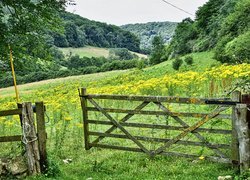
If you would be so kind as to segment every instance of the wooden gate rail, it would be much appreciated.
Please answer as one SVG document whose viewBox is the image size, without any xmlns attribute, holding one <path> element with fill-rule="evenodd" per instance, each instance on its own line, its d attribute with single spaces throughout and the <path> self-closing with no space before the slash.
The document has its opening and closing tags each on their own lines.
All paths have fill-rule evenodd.
<svg viewBox="0 0 250 180">
<path fill-rule="evenodd" d="M 19 115 L 22 128 L 22 135 L 4 136 L 0 137 L 0 143 L 9 142 L 22 141 L 25 145 L 27 156 L 28 168 L 30 176 L 31 175 L 39 174 L 40 172 L 44 172 L 47 165 L 46 141 L 47 136 L 45 129 L 45 116 L 44 118 L 45 111 L 45 107 L 43 102 L 36 102 L 34 107 L 30 102 L 26 103 L 18 104 L 18 109 L 0 111 L 0 117 L 9 116 Z M 35 129 L 34 122 L 34 114 L 32 113 L 36 113 L 36 118 L 37 126 Z M 29 132 L 25 132 L 25 125 L 29 127 Z"/>
<path fill-rule="evenodd" d="M 194 155 L 174 152 L 165 151 L 174 144 L 206 147 L 214 152 L 217 156 L 206 156 L 206 159 L 222 162 L 230 163 L 233 161 L 237 163 L 239 162 L 237 139 L 235 139 L 236 133 L 234 126 L 236 119 L 235 108 L 236 104 L 240 103 L 240 98 L 239 93 L 234 94 L 232 100 L 228 98 L 218 99 L 192 98 L 173 97 L 153 96 L 137 96 L 115 95 L 105 95 L 87 94 L 85 88 L 81 88 L 79 96 L 80 96 L 83 113 L 84 134 L 85 144 L 85 149 L 88 150 L 92 147 L 97 147 L 106 148 L 139 152 L 143 152 L 151 156 L 154 156 L 158 154 L 165 155 L 174 155 L 186 157 L 198 157 L 198 155 Z M 139 136 L 133 136 L 123 127 L 129 127 L 148 128 L 180 131 L 179 134 L 172 138 L 162 138 Z M 182 104 L 207 105 L 217 105 L 218 107 L 210 113 L 197 113 L 173 112 L 164 105 L 163 102 Z M 169 116 L 182 126 L 176 126 L 152 124 L 127 122 L 131 117 L 137 114 L 145 115 Z M 143 101 L 135 109 L 131 110 L 127 109 L 109 108 L 103 108 L 93 99 L 121 100 L 130 101 Z M 232 135 L 232 144 L 217 144 L 208 142 L 201 132 L 226 135 Z M 233 128 L 232 130 L 208 128 L 201 128 L 201 126 L 213 119 L 217 119 L 222 119 L 231 120 Z M 100 141 L 106 137 L 128 139 L 133 141 L 138 147 L 134 148 L 130 147 L 117 146 L 105 144 L 101 144 Z M 97 132 L 89 130 L 89 124 L 112 125 L 104 132 Z M 163 143 L 164 145 L 154 150 L 147 149 L 140 141 L 145 141 Z M 88 118 L 88 112 L 92 111 L 95 112 L 97 111 L 103 114 L 108 120 L 97 120 Z M 184 117 L 201 118 L 195 124 L 190 126 L 179 117 Z M 200 142 L 185 140 L 180 140 L 190 133 L 194 135 Z M 157 111 L 147 110 L 143 110 L 149 103 L 153 104 L 160 109 Z M 121 120 L 115 119 L 108 113 L 117 113 L 126 114 Z M 232 149 L 232 157 L 228 157 L 219 149 Z M 232 114 L 221 114 L 229 108 L 233 108 Z M 116 134 L 112 133 L 115 129 L 119 129 L 124 134 Z M 96 136 L 97 138 L 91 142 L 89 136 Z M 87 101 L 91 103 L 95 107 L 90 107 L 87 105 Z"/>
<path fill-rule="evenodd" d="M 80 97 L 83 97 L 89 99 L 101 99 L 120 100 L 136 101 L 153 102 L 166 102 L 170 103 L 189 104 L 194 104 L 205 105 L 212 104 L 212 102 L 218 102 L 216 103 L 220 105 L 224 105 L 233 106 L 240 102 L 238 101 L 231 101 L 231 99 L 227 98 L 214 99 L 200 98 L 191 98 L 179 97 L 175 97 L 155 96 L 140 96 L 132 95 L 134 96 L 122 95 L 111 95 L 93 94 L 80 94 Z"/>
</svg>

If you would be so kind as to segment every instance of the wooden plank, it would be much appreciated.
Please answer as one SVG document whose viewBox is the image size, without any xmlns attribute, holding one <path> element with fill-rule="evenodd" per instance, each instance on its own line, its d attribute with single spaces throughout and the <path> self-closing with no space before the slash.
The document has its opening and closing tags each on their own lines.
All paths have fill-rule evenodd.
<svg viewBox="0 0 250 180">
<path fill-rule="evenodd" d="M 169 115 L 168 113 L 161 111 L 151 111 L 133 110 L 123 109 L 107 108 L 103 108 L 106 112 L 115 113 L 127 113 L 132 114 L 149 115 L 157 115 L 164 116 Z M 176 112 L 172 112 L 172 116 L 189 117 L 197 118 L 201 118 L 209 114 L 205 113 L 194 113 Z M 231 121 L 231 115 L 227 114 L 220 114 L 214 118 L 223 119 L 230 119 Z M 93 107 L 87 107 L 87 110 L 90 111 L 100 111 L 97 108 Z"/>
<path fill-rule="evenodd" d="M 22 136 L 20 135 L 16 135 L 14 136 L 6 136 L 0 137 L 0 142 L 11 142 L 20 141 L 21 143 Z"/>
<path fill-rule="evenodd" d="M 108 118 L 111 122 L 125 134 L 126 134 L 129 139 L 130 139 L 142 149 L 145 153 L 150 155 L 150 152 L 143 146 L 145 145 L 143 145 L 129 133 L 120 123 L 113 119 L 113 117 L 111 116 L 100 107 L 93 99 L 89 99 L 89 100 L 95 107 L 99 109 L 99 111 L 103 113 L 104 116 Z"/>
<path fill-rule="evenodd" d="M 217 99 L 212 99 L 198 98 L 194 98 L 176 97 L 156 96 L 140 96 L 116 95 L 108 95 L 92 94 L 91 94 L 83 96 L 86 97 L 88 99 L 102 99 L 121 100 L 136 101 L 155 102 L 164 102 L 175 103 L 194 104 L 201 104 L 205 105 L 207 101 L 219 101 L 222 105 L 223 103 L 224 102 L 226 106 L 228 104 L 226 103 L 232 102 L 229 98 Z M 234 103 L 236 103 L 235 101 Z M 231 106 L 230 104 L 229 106 Z"/>
<path fill-rule="evenodd" d="M 236 108 L 234 105 L 232 108 L 232 115 L 231 113 L 232 119 L 232 135 L 231 139 L 232 137 L 231 145 L 232 149 L 231 154 L 232 163 L 236 168 L 238 167 L 239 169 L 239 143 L 237 135 L 236 126 L 237 117 L 236 112 Z M 233 92 L 231 97 L 233 101 L 241 101 L 241 92 L 237 91 L 236 91 L 234 92 Z"/>
<path fill-rule="evenodd" d="M 191 131 L 191 133 L 195 135 L 198 139 L 206 144 L 206 146 L 212 150 L 221 157 L 223 158 L 227 158 L 226 157 L 219 149 L 215 149 L 211 147 L 210 148 L 210 143 L 208 142 L 207 141 L 202 135 L 197 132 L 195 132 Z M 184 127 L 191 127 L 181 119 L 178 117 L 173 116 L 174 119 L 180 124 Z M 158 106 L 162 109 L 162 110 L 166 112 L 170 112 L 165 106 L 160 103 L 156 102 L 153 102 Z M 214 117 L 218 115 L 220 113 L 216 113 Z M 206 116 L 206 117 L 202 119 L 202 120 L 207 118 L 208 117 L 210 116 Z M 227 109 L 226 107 L 225 109 Z"/>
<path fill-rule="evenodd" d="M 136 123 L 132 123 L 120 122 L 121 125 L 127 127 L 132 127 L 147 128 L 160 129 L 171 130 L 175 130 L 182 131 L 186 129 L 187 127 L 165 125 L 153 124 Z M 231 130 L 217 129 L 216 129 L 198 128 L 192 132 L 202 132 L 218 134 L 231 134 L 232 132 Z M 92 120 L 90 120 L 86 121 L 90 124 L 96 124 L 109 125 L 113 125 L 112 122 L 108 121 Z"/>
<path fill-rule="evenodd" d="M 162 143 L 170 141 L 172 139 L 158 138 L 147 137 L 139 136 L 133 136 L 138 140 L 145 141 Z M 126 135 L 118 134 L 112 134 L 106 133 L 94 132 L 90 131 L 89 134 L 89 135 L 96 136 L 101 136 L 115 138 L 128 139 Z M 176 144 L 186 145 L 193 146 L 205 146 L 205 143 L 201 142 L 187 141 L 179 140 L 181 141 L 176 142 Z M 230 145 L 224 144 L 211 144 L 211 147 L 216 148 L 230 149 Z"/>
<path fill-rule="evenodd" d="M 239 149 L 240 165 L 240 169 L 242 173 L 249 170 L 250 166 L 250 130 L 248 127 L 247 117 L 247 113 L 248 109 L 246 104 L 237 104 L 236 107 L 236 116 L 237 120 L 235 126 L 236 126 L 235 128 L 238 136 L 239 144 Z"/>
<path fill-rule="evenodd" d="M 173 144 L 175 143 L 184 137 L 189 133 L 193 131 L 209 121 L 210 120 L 221 112 L 229 108 L 225 107 L 220 107 L 218 108 L 209 115 L 203 118 L 202 119 L 202 120 L 194 124 L 194 125 L 187 128 L 182 132 L 166 143 L 165 144 L 165 145 L 159 148 L 154 152 L 157 154 L 158 154 L 162 152 Z"/>
<path fill-rule="evenodd" d="M 83 122 L 84 136 L 85 150 L 88 150 L 92 147 L 89 145 L 89 141 L 90 142 L 88 133 L 89 129 L 88 122 L 87 123 L 88 118 L 87 103 L 87 98 L 86 100 L 85 96 L 87 93 L 85 88 L 81 88 L 80 90 L 80 94 L 81 98 L 80 97 L 82 110 L 83 118 Z"/>
<path fill-rule="evenodd" d="M 139 152 L 143 152 L 142 149 L 138 148 L 127 147 L 117 146 L 111 145 L 101 144 L 97 143 L 99 144 L 94 143 L 90 143 L 90 146 L 93 147 L 104 148 L 109 149 L 122 150 L 126 151 Z"/>
<path fill-rule="evenodd" d="M 91 146 L 94 147 L 108 149 L 121 150 L 126 151 L 139 152 L 143 152 L 142 150 L 138 148 L 124 147 L 111 145 L 101 144 L 94 144 L 90 143 Z M 200 157 L 197 155 L 188 154 L 173 152 L 162 152 L 161 155 L 168 156 L 175 156 L 188 158 L 197 159 Z M 229 164 L 231 163 L 231 160 L 226 158 L 222 158 L 213 156 L 205 156 L 205 159 L 209 161 L 216 162 L 224 163 Z"/>
<path fill-rule="evenodd" d="M 0 111 L 0 117 L 5 116 L 20 115 L 21 115 L 22 111 L 21 109 L 12 109 L 14 110 L 10 110 Z"/>
<path fill-rule="evenodd" d="M 37 129 L 38 143 L 39 147 L 40 159 L 40 163 L 41 171 L 44 172 L 45 172 L 48 165 L 47 158 L 46 146 L 46 142 L 47 136 L 45 126 L 45 107 L 43 102 L 37 102 L 35 103 L 36 107 L 36 113 Z"/>
<path fill-rule="evenodd" d="M 34 121 L 34 117 L 32 105 L 31 103 L 23 103 L 22 106 L 22 121 L 23 127 L 22 125 L 23 132 L 23 136 L 22 141 L 25 145 L 27 160 L 28 165 L 28 169 L 29 175 L 36 175 L 41 173 L 40 162 L 39 148 L 37 140 L 36 131 Z"/>
<path fill-rule="evenodd" d="M 148 102 L 144 102 L 142 103 L 135 108 L 135 111 L 138 111 L 142 109 L 150 103 Z M 120 123 L 128 121 L 128 119 L 132 117 L 133 116 L 135 115 L 133 114 L 128 114 L 120 120 Z M 110 133 L 114 131 L 117 127 L 113 125 L 112 127 L 108 129 L 105 133 Z M 93 143 L 97 143 L 103 139 L 105 137 L 99 137 L 94 141 L 93 142 Z"/>
</svg>

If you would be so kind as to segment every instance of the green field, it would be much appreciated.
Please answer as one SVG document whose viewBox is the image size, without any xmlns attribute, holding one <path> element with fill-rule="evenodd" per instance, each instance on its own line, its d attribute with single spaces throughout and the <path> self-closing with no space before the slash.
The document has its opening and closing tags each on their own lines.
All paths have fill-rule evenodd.
<svg viewBox="0 0 250 180">
<path fill-rule="evenodd" d="M 206 160 L 156 156 L 155 158 L 150 158 L 144 154 L 94 148 L 88 151 L 84 151 L 82 120 L 82 114 L 77 89 L 81 87 L 86 87 L 89 93 L 115 94 L 165 95 L 208 97 L 212 95 L 221 97 L 225 87 L 229 88 L 232 84 L 234 74 L 227 74 L 229 68 L 234 73 L 242 75 L 250 68 L 249 65 L 222 66 L 216 61 L 212 59 L 214 53 L 210 52 L 192 54 L 194 61 L 194 65 L 190 66 L 184 64 L 179 71 L 173 70 L 171 61 L 164 62 L 155 66 L 146 68 L 142 70 L 134 69 L 123 71 L 116 71 L 50 80 L 22 85 L 19 88 L 22 102 L 32 101 L 30 102 L 45 101 L 49 121 L 46 125 L 46 129 L 48 134 L 48 152 L 51 163 L 49 174 L 56 173 L 59 168 L 60 172 L 50 179 L 139 179 L 185 179 L 189 180 L 217 179 L 218 176 L 229 175 L 235 176 L 235 170 L 229 165 L 210 162 Z M 0 135 L 6 135 L 17 134 L 20 130 L 18 117 L 13 118 L 8 117 L 0 120 Z M 1 105 L 0 110 L 15 108 L 16 106 L 13 87 L 0 89 L 0 101 Z M 0 152 L 0 156 L 5 156 L 14 155 L 20 153 L 19 143 L 1 143 L 0 148 L 4 150 Z M 193 153 L 197 153 L 202 156 L 210 152 L 203 148 L 199 149 L 194 147 L 188 148 L 181 146 L 176 146 L 174 150 L 187 150 Z M 129 104 L 112 102 L 99 101 L 109 107 L 132 108 L 133 104 Z M 143 133 L 149 136 L 159 135 L 153 131 L 130 130 L 134 133 Z M 230 123 L 220 123 L 216 122 L 216 126 L 222 128 L 230 128 Z M 220 136 L 216 138 L 207 136 L 209 138 L 228 143 L 229 139 Z M 111 140 L 106 143 L 116 144 L 122 143 L 127 144 L 128 142 Z M 62 161 L 67 158 L 72 159 L 72 163 L 66 164 Z M 49 179 L 45 176 L 27 178 L 30 179 Z M 158 118 L 154 116 L 150 121 L 152 123 L 157 123 Z M 176 111 L 180 110 L 182 106 L 171 106 Z M 194 111 L 201 112 L 205 109 L 197 107 Z M 189 112 L 194 107 L 182 107 Z M 102 118 L 95 113 L 90 116 L 96 118 Z M 196 79 L 200 76 L 209 77 L 209 79 Z M 214 78 L 213 89 L 211 89 L 211 82 Z M 140 116 L 133 121 L 142 120 Z M 193 74 L 198 74 L 194 77 L 193 78 Z"/>
<path fill-rule="evenodd" d="M 67 58 L 68 57 L 71 55 L 79 55 L 81 57 L 106 57 L 106 59 L 109 55 L 109 49 L 107 48 L 102 48 L 90 46 L 85 46 L 87 47 L 77 48 L 60 48 L 60 49 L 64 54 Z M 142 58 L 146 58 L 148 56 L 138 53 L 134 53 L 137 55 Z"/>
<path fill-rule="evenodd" d="M 108 57 L 109 53 L 109 50 L 105 48 L 101 48 L 89 46 L 85 46 L 87 47 L 79 48 L 60 48 L 60 49 L 64 54 L 66 57 L 72 55 L 79 55 L 81 57 L 99 57 L 103 56 L 104 57 Z"/>
</svg>

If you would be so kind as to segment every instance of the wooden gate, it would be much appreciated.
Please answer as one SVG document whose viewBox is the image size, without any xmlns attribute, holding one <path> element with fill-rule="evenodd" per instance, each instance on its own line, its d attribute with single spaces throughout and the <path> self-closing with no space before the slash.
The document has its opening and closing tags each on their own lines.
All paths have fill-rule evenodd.
<svg viewBox="0 0 250 180">
<path fill-rule="evenodd" d="M 84 88 L 80 90 L 80 96 L 83 114 L 85 145 L 85 149 L 88 150 L 93 147 L 105 148 L 147 153 L 149 156 L 162 155 L 172 155 L 186 157 L 197 158 L 226 163 L 239 162 L 237 136 L 234 127 L 236 116 L 234 111 L 236 103 L 239 103 L 240 97 L 239 93 L 235 92 L 232 99 L 211 99 L 151 96 L 136 96 L 114 95 L 99 95 L 87 94 Z M 132 141 L 132 147 L 127 147 L 127 140 L 120 144 L 110 140 L 103 142 L 106 138 L 119 139 L 124 139 Z M 120 108 L 122 103 L 127 107 L 129 104 L 134 102 L 138 103 L 132 109 Z M 163 124 L 163 120 L 159 120 L 159 117 L 167 118 L 171 118 L 171 122 Z M 206 110 L 206 113 L 196 113 L 197 110 Z M 145 128 L 149 130 L 145 132 L 154 131 L 155 133 L 143 133 Z M 105 101 L 115 101 L 115 103 L 106 104 Z M 150 119 L 152 116 L 156 118 L 156 122 Z M 144 142 L 153 143 L 153 145 L 148 145 Z M 132 121 L 132 118 L 136 116 L 139 116 Z M 202 149 L 196 152 L 197 147 Z M 217 142 L 219 140 L 223 140 L 223 143 Z M 213 138 L 216 134 L 219 138 Z M 95 112 L 101 114 L 96 116 Z M 188 112 L 182 112 L 183 111 L 188 109 Z M 121 117 L 121 113 L 126 115 Z M 152 123 L 144 123 L 148 121 Z M 143 136 L 139 134 L 147 134 Z M 114 108 L 114 105 L 119 106 Z M 216 142 L 212 142 L 214 139 Z M 156 137 L 158 135 L 161 137 Z"/>
</svg>

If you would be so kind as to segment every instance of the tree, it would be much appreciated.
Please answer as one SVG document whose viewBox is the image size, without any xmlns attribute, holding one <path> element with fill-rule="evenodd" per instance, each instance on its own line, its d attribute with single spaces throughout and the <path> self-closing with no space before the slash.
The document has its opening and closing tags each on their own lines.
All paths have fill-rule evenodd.
<svg viewBox="0 0 250 180">
<path fill-rule="evenodd" d="M 153 64 L 157 64 L 162 62 L 167 59 L 163 58 L 165 57 L 165 48 L 163 40 L 160 36 L 155 36 L 152 42 L 152 49 L 150 57 L 150 63 Z"/>
<path fill-rule="evenodd" d="M 56 31 L 60 25 L 60 20 L 58 15 L 60 11 L 64 10 L 65 0 L 57 0 L 59 1 L 51 0 L 1 0 L 0 5 L 0 28 L 1 26 L 0 35 L 1 40 L 0 43 L 0 59 L 5 60 L 8 54 L 9 50 L 9 45 L 13 50 L 15 57 L 23 58 L 22 57 L 28 54 L 32 56 L 35 50 L 39 47 L 44 46 L 41 49 L 47 48 L 46 42 L 46 37 L 43 35 L 50 29 Z"/>
<path fill-rule="evenodd" d="M 175 31 L 175 35 L 174 35 L 172 40 L 168 48 L 168 57 L 171 53 L 175 55 L 173 56 L 186 54 L 192 52 L 192 48 L 194 44 L 194 41 L 197 37 L 197 32 L 196 27 L 193 20 L 189 18 L 187 18 L 185 19 L 177 25 L 177 27 Z"/>
<path fill-rule="evenodd" d="M 138 58 L 138 56 L 135 56 L 137 55 L 131 53 L 128 49 L 124 48 L 113 48 L 109 50 L 109 59 L 114 60 L 130 60 L 134 58 Z"/>
</svg>

